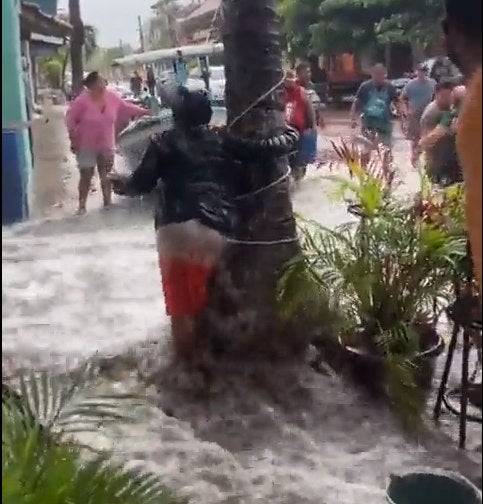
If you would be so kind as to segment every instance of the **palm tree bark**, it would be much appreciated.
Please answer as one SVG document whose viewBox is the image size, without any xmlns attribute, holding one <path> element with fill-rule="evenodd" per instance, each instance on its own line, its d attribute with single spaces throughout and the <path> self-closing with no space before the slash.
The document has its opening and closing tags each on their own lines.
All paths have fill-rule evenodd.
<svg viewBox="0 0 483 504">
<path fill-rule="evenodd" d="M 211 314 L 210 334 L 225 347 L 248 352 L 290 353 L 303 346 L 286 326 L 282 326 L 277 316 L 276 297 L 276 284 L 282 266 L 298 252 L 297 241 L 277 244 L 231 244 L 226 252 L 222 266 L 215 278 L 208 314 Z M 232 131 L 243 136 L 256 135 L 266 137 L 280 133 L 285 128 L 283 91 L 279 85 L 283 75 L 281 63 L 281 44 L 275 0 L 222 0 L 223 40 L 225 50 L 226 100 L 229 124 L 268 91 L 275 90 L 240 118 L 232 127 Z M 241 241 L 274 242 L 294 238 L 296 230 L 289 190 L 289 181 L 286 177 L 283 181 L 253 197 L 243 198 L 239 201 L 239 209 L 242 219 L 236 238 Z M 239 184 L 241 193 L 257 190 L 282 177 L 288 170 L 287 159 L 274 160 L 253 159 L 245 162 Z"/>
<path fill-rule="evenodd" d="M 83 89 L 83 73 L 84 75 L 83 65 L 84 26 L 81 17 L 80 4 L 80 0 L 69 0 L 69 19 L 73 29 L 72 30 L 70 44 L 71 65 L 72 75 L 72 90 L 73 96 L 77 96 Z"/>
</svg>

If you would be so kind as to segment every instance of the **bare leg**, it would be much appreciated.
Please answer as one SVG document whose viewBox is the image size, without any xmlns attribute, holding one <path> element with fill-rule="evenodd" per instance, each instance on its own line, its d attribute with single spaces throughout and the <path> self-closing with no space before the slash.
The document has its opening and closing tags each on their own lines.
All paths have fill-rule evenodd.
<svg viewBox="0 0 483 504">
<path fill-rule="evenodd" d="M 107 176 L 112 169 L 113 165 L 113 159 L 109 157 L 99 156 L 98 161 L 98 169 L 101 187 L 103 198 L 103 203 L 104 207 L 109 207 L 112 202 L 112 185 L 110 181 Z"/>
<path fill-rule="evenodd" d="M 171 327 L 174 346 L 177 357 L 186 360 L 191 361 L 194 355 L 195 337 L 195 326 L 193 317 L 171 317 Z"/>
<path fill-rule="evenodd" d="M 79 202 L 78 205 L 78 213 L 82 214 L 86 212 L 86 204 L 87 200 L 90 190 L 92 179 L 94 172 L 94 168 L 82 168 L 80 171 L 80 177 L 78 187 Z"/>
<path fill-rule="evenodd" d="M 412 152 L 411 157 L 411 163 L 413 167 L 416 167 L 419 160 L 420 154 L 419 144 L 419 140 L 412 140 L 411 143 Z"/>
<path fill-rule="evenodd" d="M 393 163 L 393 158 L 392 149 L 389 147 L 383 154 L 383 167 L 386 172 L 389 171 Z"/>
<path fill-rule="evenodd" d="M 361 154 L 361 164 L 363 168 L 365 168 L 370 164 L 372 153 L 370 152 L 365 152 Z"/>
</svg>

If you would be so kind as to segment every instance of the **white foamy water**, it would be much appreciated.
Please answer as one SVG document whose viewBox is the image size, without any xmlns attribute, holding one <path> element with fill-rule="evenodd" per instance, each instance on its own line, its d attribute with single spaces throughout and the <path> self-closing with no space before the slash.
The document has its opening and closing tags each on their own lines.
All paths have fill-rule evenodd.
<svg viewBox="0 0 483 504">
<path fill-rule="evenodd" d="M 67 359 L 74 363 L 97 352 L 106 355 L 118 355 L 128 348 L 149 341 L 161 341 L 160 345 L 147 345 L 140 353 L 143 368 L 165 370 L 155 380 L 157 387 L 148 390 L 149 406 L 138 412 L 138 424 L 110 434 L 108 442 L 120 458 L 145 465 L 160 475 L 174 490 L 192 499 L 193 504 L 332 504 L 383 504 L 386 480 L 390 473 L 407 470 L 415 466 L 465 468 L 466 460 L 456 457 L 452 440 L 442 455 L 405 440 L 393 417 L 385 410 L 368 403 L 351 387 L 347 387 L 338 379 L 316 374 L 308 368 L 260 363 L 219 367 L 209 395 L 177 369 L 169 369 L 169 356 L 165 348 L 168 332 L 159 280 L 151 213 L 142 203 L 122 201 L 108 213 L 95 208 L 84 218 L 73 217 L 28 223 L 2 232 L 3 368 L 7 370 L 21 366 L 63 364 Z M 294 197 L 296 211 L 332 226 L 347 219 L 345 208 L 330 202 L 321 172 L 311 171 Z"/>
</svg>

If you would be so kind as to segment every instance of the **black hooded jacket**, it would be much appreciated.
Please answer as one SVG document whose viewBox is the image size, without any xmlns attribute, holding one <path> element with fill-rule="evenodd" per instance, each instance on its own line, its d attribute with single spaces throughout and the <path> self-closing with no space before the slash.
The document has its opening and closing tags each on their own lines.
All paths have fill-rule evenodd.
<svg viewBox="0 0 483 504">
<path fill-rule="evenodd" d="M 240 181 L 246 180 L 247 160 L 257 159 L 257 166 L 263 165 L 265 176 L 269 178 L 261 183 L 269 182 L 281 175 L 275 169 L 279 164 L 273 161 L 295 150 L 298 142 L 298 133 L 291 128 L 269 139 L 239 139 L 205 125 L 211 120 L 211 108 L 205 98 L 197 94 L 184 92 L 184 100 L 179 108 L 173 107 L 175 128 L 153 136 L 140 164 L 126 182 L 124 190 L 129 195 L 147 194 L 156 188 L 155 227 L 194 220 L 229 237 L 236 227 L 238 215 L 235 202 L 237 196 L 247 190 Z"/>
</svg>

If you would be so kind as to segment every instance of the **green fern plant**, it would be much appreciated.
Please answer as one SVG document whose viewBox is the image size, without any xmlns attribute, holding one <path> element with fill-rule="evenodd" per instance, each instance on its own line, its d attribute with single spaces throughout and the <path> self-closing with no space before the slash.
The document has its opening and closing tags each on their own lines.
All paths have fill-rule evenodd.
<svg viewBox="0 0 483 504">
<path fill-rule="evenodd" d="M 301 226 L 301 254 L 286 267 L 280 281 L 279 299 L 282 304 L 282 312 L 289 316 L 310 300 L 323 300 L 326 306 L 334 308 L 351 328 L 362 327 L 372 338 L 373 346 L 371 350 L 383 349 L 382 353 L 392 352 L 400 354 L 405 349 L 412 352 L 411 333 L 404 328 L 416 324 L 435 299 L 445 303 L 449 295 L 448 286 L 455 266 L 466 254 L 466 244 L 463 238 L 452 236 L 444 230 L 423 222 L 403 204 L 398 203 L 385 206 L 374 218 L 361 220 L 331 229 L 314 222 L 304 222 Z"/>
<path fill-rule="evenodd" d="M 432 308 L 447 306 L 452 296 L 450 287 L 456 271 L 466 254 L 466 239 L 450 225 L 444 226 L 427 218 L 413 201 L 402 201 L 393 194 L 395 177 L 393 173 L 359 166 L 348 150 L 340 153 L 349 167 L 350 179 L 336 179 L 340 196 L 347 200 L 348 193 L 351 197 L 351 206 L 358 209 L 359 219 L 331 230 L 313 221 L 299 220 L 301 253 L 287 265 L 282 274 L 279 285 L 279 299 L 282 315 L 292 317 L 301 312 L 312 313 L 314 321 L 325 326 L 325 332 L 345 344 L 379 358 L 385 367 L 386 390 L 391 399 L 410 417 L 415 417 L 422 403 L 416 396 L 417 384 L 415 379 L 414 358 L 424 347 L 425 328 L 429 326 L 429 313 Z"/>
<path fill-rule="evenodd" d="M 2 383 L 2 497 L 7 504 L 180 504 L 171 492 L 153 475 L 135 470 L 129 470 L 123 466 L 112 462 L 107 454 L 86 455 L 83 449 L 75 443 L 75 435 L 87 431 L 97 431 L 101 426 L 119 422 L 128 422 L 132 420 L 130 412 L 138 401 L 134 396 L 121 394 L 103 395 L 96 392 L 96 368 L 90 363 L 68 376 L 55 375 L 47 371 L 19 376 L 14 385 Z"/>
</svg>

